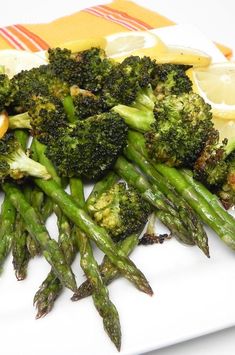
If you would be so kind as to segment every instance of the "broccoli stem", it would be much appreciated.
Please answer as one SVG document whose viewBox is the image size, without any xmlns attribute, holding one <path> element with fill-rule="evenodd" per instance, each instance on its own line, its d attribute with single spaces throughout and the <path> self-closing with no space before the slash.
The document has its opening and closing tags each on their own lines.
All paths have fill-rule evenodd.
<svg viewBox="0 0 235 355">
<path fill-rule="evenodd" d="M 32 128 L 30 122 L 30 117 L 28 113 L 29 112 L 25 112 L 13 116 L 9 116 L 9 129 L 30 129 Z"/>
<path fill-rule="evenodd" d="M 119 105 L 115 106 L 112 110 L 119 114 L 124 120 L 127 125 L 131 127 L 131 128 L 140 132 L 145 132 L 150 130 L 151 129 L 151 125 L 154 123 L 155 119 L 152 110 L 140 110 L 140 109 L 119 104 Z"/>
<path fill-rule="evenodd" d="M 99 268 L 103 281 L 105 285 L 109 285 L 113 280 L 121 276 L 121 274 L 117 267 L 114 266 L 107 257 L 108 256 L 105 256 Z M 123 254 L 128 256 L 134 249 L 138 244 L 139 238 L 138 234 L 134 234 L 124 239 L 124 240 L 118 243 L 117 247 L 121 250 Z M 75 293 L 72 298 L 73 301 L 77 301 L 81 299 L 89 296 L 92 295 L 94 288 L 90 280 L 89 279 L 87 280 L 81 284 Z"/>
<path fill-rule="evenodd" d="M 125 158 L 119 157 L 115 164 L 114 169 L 120 177 L 124 179 L 130 185 L 134 186 L 149 203 L 159 210 L 157 213 L 158 217 L 169 229 L 173 233 L 183 242 L 190 245 L 194 245 L 195 244 L 188 232 L 182 223 L 178 216 L 178 212 L 174 209 L 171 203 L 161 192 L 156 189 L 153 190 L 147 180 L 136 170 L 132 164 L 128 162 Z"/>
<path fill-rule="evenodd" d="M 6 194 L 2 203 L 1 209 L 0 222 L 1 229 L 0 227 L 0 267 L 2 270 L 2 266 L 7 256 L 10 251 L 14 234 L 15 226 L 15 220 L 16 212 L 14 207 L 10 199 Z"/>
<path fill-rule="evenodd" d="M 154 164 L 154 166 L 164 177 L 168 179 L 178 192 L 180 194 L 185 198 L 190 205 L 201 218 L 204 222 L 208 224 L 227 245 L 233 249 L 235 249 L 235 239 L 234 230 L 229 226 L 231 225 L 219 217 L 211 205 L 207 202 L 205 198 L 197 192 L 177 169 L 169 167 L 165 165 L 161 164 Z"/>
<path fill-rule="evenodd" d="M 63 106 L 67 116 L 67 118 L 70 123 L 72 123 L 76 121 L 75 114 L 75 109 L 73 104 L 73 100 L 71 96 L 67 96 L 62 100 Z"/>
<path fill-rule="evenodd" d="M 193 178 L 193 174 L 190 170 L 186 169 L 180 169 L 180 171 L 179 171 L 184 177 L 188 183 L 190 183 L 197 192 L 199 194 L 207 201 L 217 214 L 218 216 L 224 220 L 224 222 L 228 223 L 234 231 L 235 233 L 235 221 L 234 217 L 233 217 L 222 208 L 219 198 L 214 194 L 209 191 L 202 183 L 198 181 Z"/>
<path fill-rule="evenodd" d="M 23 218 L 25 223 L 25 226 L 30 234 L 32 235 L 39 244 L 42 250 L 43 254 L 46 259 L 51 265 L 58 276 L 64 285 L 74 291 L 76 290 L 76 283 L 71 268 L 67 264 L 64 258 L 63 254 L 59 248 L 57 243 L 55 240 L 51 239 L 45 227 L 41 222 L 38 215 L 29 203 L 28 203 L 20 189 L 13 184 L 8 182 L 3 185 L 3 189 L 5 193 L 9 196 L 10 201 Z"/>
<path fill-rule="evenodd" d="M 144 156 L 135 149 L 135 140 L 131 139 L 133 143 L 129 143 L 125 151 L 128 158 L 136 163 L 139 167 L 147 176 L 151 183 L 155 186 L 160 189 L 173 204 L 178 212 L 179 219 L 188 231 L 189 235 L 198 247 L 209 257 L 208 238 L 198 217 L 192 209 L 184 199 L 176 195 L 173 189 L 169 187 L 169 185 L 166 181 L 154 168 L 147 160 L 147 156 Z"/>
</svg>

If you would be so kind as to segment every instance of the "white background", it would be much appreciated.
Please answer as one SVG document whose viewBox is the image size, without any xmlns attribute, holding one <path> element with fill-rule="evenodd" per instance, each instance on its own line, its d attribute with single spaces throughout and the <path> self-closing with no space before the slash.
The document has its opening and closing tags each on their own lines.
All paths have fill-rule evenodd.
<svg viewBox="0 0 235 355">
<path fill-rule="evenodd" d="M 136 2 L 157 11 L 178 23 L 190 23 L 195 25 L 210 38 L 214 40 L 225 44 L 235 49 L 235 23 L 234 19 L 235 11 L 235 0 L 164 0 L 148 1 L 136 0 Z M 34 0 L 8 0 L 1 3 L 0 26 L 16 23 L 21 23 L 46 22 L 58 17 L 71 13 L 85 7 L 100 3 L 107 3 L 110 1 L 97 1 L 59 0 L 55 1 L 49 0 L 42 0 L 38 1 Z M 231 355 L 235 354 L 235 329 L 231 328 L 226 330 L 196 339 L 167 348 L 149 353 L 149 355 L 199 355 Z M 2 352 L 4 355 L 4 348 Z"/>
</svg>

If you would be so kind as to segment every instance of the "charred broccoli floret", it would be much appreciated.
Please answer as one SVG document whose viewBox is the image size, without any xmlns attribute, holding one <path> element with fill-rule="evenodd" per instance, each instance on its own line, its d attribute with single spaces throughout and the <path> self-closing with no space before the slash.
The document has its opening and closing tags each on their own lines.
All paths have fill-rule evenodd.
<svg viewBox="0 0 235 355">
<path fill-rule="evenodd" d="M 192 82 L 186 74 L 186 70 L 191 67 L 186 65 L 168 64 L 158 64 L 156 67 L 154 80 L 151 83 L 154 89 L 155 94 L 159 100 L 160 99 L 168 95 L 179 95 L 185 93 L 189 93 L 192 89 Z"/>
<path fill-rule="evenodd" d="M 123 239 L 133 233 L 137 233 L 142 230 L 146 223 L 151 210 L 150 205 L 144 200 L 142 198 L 134 188 L 127 188 L 126 183 L 116 183 L 111 188 L 111 189 L 103 193 L 98 199 L 94 198 L 89 204 L 89 211 L 97 223 L 98 224 L 106 229 L 112 238 L 115 240 Z"/>
<path fill-rule="evenodd" d="M 13 99 L 13 105 L 16 112 L 25 112 L 30 108 L 32 99 L 33 97 L 42 96 L 48 96 L 52 95 L 62 100 L 70 94 L 70 88 L 68 84 L 64 81 L 55 76 L 49 65 L 42 65 L 40 67 L 22 71 L 18 74 L 13 77 L 11 81 L 14 88 L 15 92 Z"/>
<path fill-rule="evenodd" d="M 102 88 L 104 80 L 108 76 L 110 71 L 113 66 L 113 62 L 106 57 L 105 53 L 102 49 L 98 48 L 93 48 L 76 53 L 72 53 L 70 50 L 66 49 L 55 48 L 48 50 L 49 60 L 51 66 L 54 72 L 61 80 L 66 81 L 71 85 L 77 85 L 82 88 L 90 91 L 97 92 Z"/>
<path fill-rule="evenodd" d="M 151 60 L 149 57 L 145 57 L 141 58 L 137 56 L 130 56 L 123 60 L 123 62 L 115 66 L 114 66 L 106 80 L 105 80 L 102 92 L 102 96 L 104 101 L 108 107 L 112 107 L 118 104 L 123 104 L 128 105 L 132 103 L 135 99 L 140 90 L 147 87 L 151 82 L 154 76 L 156 65 L 155 61 Z"/>
<path fill-rule="evenodd" d="M 0 112 L 11 103 L 12 99 L 13 92 L 13 88 L 11 84 L 10 80 L 6 74 L 2 74 L 0 71 Z"/>
<path fill-rule="evenodd" d="M 33 99 L 30 104 L 29 112 L 29 116 L 30 125 L 32 129 L 32 135 L 38 139 L 42 143 L 46 144 L 52 140 L 50 139 L 58 139 L 60 135 L 59 128 L 66 127 L 68 123 L 67 116 L 64 109 L 62 102 L 58 99 L 52 96 L 43 97 L 39 96 Z M 27 120 L 27 115 L 24 119 L 24 116 L 23 119 Z"/>
<path fill-rule="evenodd" d="M 0 139 L 0 178 L 2 181 L 8 177 L 15 179 L 20 179 L 23 177 L 28 175 L 38 177 L 45 179 L 49 179 L 50 175 L 49 174 L 44 166 L 36 162 L 28 157 L 23 150 L 19 142 L 17 141 L 12 133 L 7 133 L 4 137 Z"/>
<path fill-rule="evenodd" d="M 82 121 L 78 121 L 64 128 L 58 129 L 60 139 L 51 139 L 47 146 L 46 155 L 54 164 L 60 176 L 69 176 L 67 177 L 80 176 L 89 180 L 97 179 L 106 173 L 115 162 L 118 156 L 122 151 L 126 143 L 128 129 L 122 118 L 118 114 L 108 112 L 102 114 L 90 117 Z"/>
<path fill-rule="evenodd" d="M 82 89 L 76 86 L 72 86 L 70 90 L 73 102 L 74 110 L 74 114 L 76 118 L 81 119 L 87 118 L 94 115 L 99 114 L 107 110 L 100 97 L 100 96 L 96 95 L 90 91 Z"/>
<path fill-rule="evenodd" d="M 229 141 L 225 138 L 221 144 L 219 141 L 219 132 L 215 130 L 214 131 L 209 138 L 203 150 L 195 163 L 194 168 L 194 176 L 219 196 L 224 206 L 228 208 L 235 204 L 235 139 Z"/>
<path fill-rule="evenodd" d="M 231 153 L 226 161 L 227 165 L 227 174 L 222 186 L 221 187 L 217 192 L 217 194 L 220 198 L 222 203 L 227 210 L 231 207 L 235 206 L 235 152 Z"/>
<path fill-rule="evenodd" d="M 113 110 L 121 115 L 130 127 L 145 134 L 146 145 L 150 158 L 158 162 L 164 162 L 171 166 L 192 166 L 199 154 L 202 150 L 213 127 L 212 116 L 209 105 L 205 103 L 203 99 L 197 94 L 190 92 L 178 96 L 174 95 L 170 95 L 161 100 L 156 100 L 154 111 L 151 110 L 151 106 L 155 103 L 149 94 L 146 100 L 137 96 L 138 100 L 134 103 L 133 107 L 122 105 L 115 106 Z M 145 105 L 141 104 L 145 101 L 149 103 Z"/>
<path fill-rule="evenodd" d="M 219 132 L 216 130 L 212 130 L 211 134 L 210 134 L 206 143 L 202 151 L 196 161 L 194 165 L 194 174 L 195 178 L 199 180 L 209 187 L 215 187 L 220 186 L 225 181 L 228 171 L 228 165 L 225 160 L 226 156 L 226 150 L 227 140 L 225 140 L 219 145 Z"/>
<path fill-rule="evenodd" d="M 151 129 L 145 134 L 146 144 L 150 158 L 158 162 L 163 162 L 170 166 L 184 166 L 188 167 L 192 166 L 194 162 L 202 150 L 213 127 L 212 118 L 212 114 L 210 110 L 210 106 L 198 95 L 194 93 L 188 93 L 177 96 L 173 95 L 167 96 L 156 104 L 154 112 L 155 120 L 151 127 Z"/>
</svg>

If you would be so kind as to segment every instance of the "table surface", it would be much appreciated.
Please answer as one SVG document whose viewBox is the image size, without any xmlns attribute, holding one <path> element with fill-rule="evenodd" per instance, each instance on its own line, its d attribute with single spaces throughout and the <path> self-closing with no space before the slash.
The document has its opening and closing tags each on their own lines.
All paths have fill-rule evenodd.
<svg viewBox="0 0 235 355">
<path fill-rule="evenodd" d="M 192 24 L 197 26 L 207 37 L 231 47 L 235 54 L 235 23 L 234 19 L 235 7 L 235 1 L 231 0 L 196 0 L 155 0 L 151 1 L 135 0 L 136 3 L 154 10 L 180 24 Z M 0 26 L 3 26 L 16 23 L 29 23 L 46 22 L 52 20 L 57 17 L 67 15 L 82 8 L 87 7 L 101 3 L 107 3 L 110 1 L 100 0 L 89 0 L 83 1 L 71 0 L 67 1 L 63 0 L 40 0 L 23 0 L 17 1 L 13 0 L 9 0 L 2 5 L 0 20 Z M 148 353 L 148 355 L 212 355 L 230 355 L 235 354 L 235 327 L 233 327 L 219 332 L 195 339 L 166 348 Z M 45 7 L 47 10 L 45 14 Z"/>
</svg>

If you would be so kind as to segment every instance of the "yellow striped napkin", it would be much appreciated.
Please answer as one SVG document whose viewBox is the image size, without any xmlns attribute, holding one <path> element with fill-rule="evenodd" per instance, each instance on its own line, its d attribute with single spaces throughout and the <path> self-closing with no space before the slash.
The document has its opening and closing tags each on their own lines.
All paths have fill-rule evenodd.
<svg viewBox="0 0 235 355">
<path fill-rule="evenodd" d="M 44 24 L 28 24 L 24 25 L 20 24 L 13 25 L 0 28 L 0 49 L 12 48 L 36 52 L 40 50 L 45 50 L 51 47 L 56 46 L 64 42 L 95 36 L 105 36 L 116 32 L 127 31 L 150 30 L 150 29 L 173 25 L 173 22 L 157 13 L 142 7 L 130 1 L 122 0 L 115 0 L 107 5 L 100 5 L 88 8 L 65 17 L 60 18 L 50 23 Z M 231 57 L 232 53 L 231 49 L 220 44 L 216 44 L 226 57 Z"/>
</svg>

